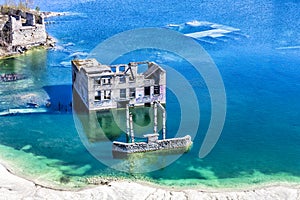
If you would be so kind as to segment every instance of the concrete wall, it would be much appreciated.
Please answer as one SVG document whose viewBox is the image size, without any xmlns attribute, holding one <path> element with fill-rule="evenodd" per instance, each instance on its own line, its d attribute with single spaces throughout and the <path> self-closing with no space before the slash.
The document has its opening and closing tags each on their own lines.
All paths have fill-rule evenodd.
<svg viewBox="0 0 300 200">
<path fill-rule="evenodd" d="M 129 101 L 126 103 L 137 105 L 137 106 L 142 105 L 146 103 L 151 103 L 156 100 L 160 101 L 162 103 L 166 103 L 166 76 L 164 72 L 159 71 L 156 73 L 154 73 L 150 79 L 145 79 L 143 75 L 138 75 L 136 66 L 132 69 L 134 70 L 135 80 L 133 81 L 130 80 L 130 75 L 126 76 L 126 80 L 125 83 L 120 83 L 120 77 L 112 77 L 110 85 L 99 85 L 94 87 L 94 82 L 91 78 L 89 88 L 96 88 L 93 90 L 89 91 L 90 96 L 90 100 L 93 101 L 94 95 L 96 91 L 100 91 L 109 90 L 111 91 L 111 100 L 109 103 L 107 100 L 105 105 L 100 103 L 98 105 L 94 105 L 96 110 L 98 106 L 99 107 L 104 108 L 110 108 L 108 107 L 114 108 L 118 107 L 116 101 L 120 101 L 120 89 L 126 89 L 126 99 Z M 160 95 L 154 95 L 154 87 L 156 81 L 160 87 Z M 130 88 L 136 88 L 136 93 L 135 98 L 130 98 Z M 150 87 L 150 95 L 146 96 L 144 93 L 144 87 Z"/>
<path fill-rule="evenodd" d="M 32 46 L 42 45 L 46 44 L 47 40 L 47 35 L 45 25 L 43 22 L 43 17 L 36 15 L 32 13 L 25 12 L 18 10 L 8 9 L 10 10 L 5 11 L 6 13 L 1 14 L 7 14 L 9 17 L 8 21 L 6 22 L 4 26 L 1 30 L 1 35 L 6 36 L 2 39 L 13 48 L 13 50 L 17 47 L 22 47 L 22 49 L 30 48 Z"/>
<path fill-rule="evenodd" d="M 182 148 L 186 150 L 190 149 L 189 148 L 192 144 L 191 138 L 188 134 L 187 136 L 180 138 L 175 138 L 163 140 L 159 140 L 155 143 L 147 143 L 145 142 L 133 143 L 113 142 L 113 146 L 112 150 L 116 152 L 125 153 L 135 153 L 152 151 L 161 150 L 167 150 L 178 149 Z"/>
<path fill-rule="evenodd" d="M 38 45 L 46 43 L 47 37 L 47 36 L 44 25 L 38 25 L 34 26 L 30 26 L 26 27 L 26 26 L 19 29 L 15 29 L 11 34 L 11 45 L 14 46 L 21 46 L 34 45 Z"/>
<path fill-rule="evenodd" d="M 88 81 L 87 77 L 83 72 L 83 70 L 78 71 L 76 67 L 73 64 L 72 62 L 72 73 L 73 86 L 73 90 L 75 89 L 79 95 L 82 101 L 86 106 L 88 108 L 89 108 L 88 97 L 88 90 L 87 85 L 88 87 Z"/>
<path fill-rule="evenodd" d="M 153 70 L 153 74 L 152 71 L 146 80 L 144 74 L 137 74 L 137 66 L 132 66 L 134 77 L 132 80 L 130 71 L 129 70 L 125 76 L 124 74 L 125 80 L 123 83 L 121 80 L 121 71 L 119 74 L 119 66 L 114 66 L 115 68 L 116 74 L 101 74 L 99 69 L 99 74 L 95 73 L 88 74 L 85 70 L 85 66 L 83 62 L 82 66 L 73 66 L 73 72 L 76 72 L 77 76 L 74 86 L 84 102 L 87 106 L 89 110 L 95 110 L 125 107 L 126 104 L 133 104 L 137 106 L 143 105 L 146 103 L 152 103 L 155 101 L 159 101 L 162 103 L 166 103 L 166 75 L 164 70 Z M 154 86 L 160 86 L 160 94 L 154 94 Z M 130 88 L 135 88 L 135 97 L 130 96 Z M 145 87 L 150 87 L 150 91 L 149 95 L 144 95 Z M 104 93 L 110 91 L 110 99 L 104 99 Z M 125 94 L 127 94 L 125 98 L 120 96 L 120 90 L 126 90 Z M 102 80 L 109 78 L 111 84 L 103 84 Z M 101 93 L 100 100 L 95 98 L 95 94 L 99 91 Z M 98 83 L 94 80 L 99 80 L 99 83 Z"/>
</svg>

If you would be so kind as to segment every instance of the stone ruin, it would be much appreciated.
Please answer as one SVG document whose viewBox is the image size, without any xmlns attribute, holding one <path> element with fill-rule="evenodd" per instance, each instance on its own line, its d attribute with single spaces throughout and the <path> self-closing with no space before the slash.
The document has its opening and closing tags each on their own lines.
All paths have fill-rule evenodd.
<svg viewBox="0 0 300 200">
<path fill-rule="evenodd" d="M 44 18 L 40 15 L 38 13 L 13 9 L 14 8 L 1 7 L 0 18 L 0 47 L 5 48 L 9 51 L 21 53 L 26 50 L 33 46 L 46 45 L 47 41 L 47 35 L 45 27 Z"/>
</svg>

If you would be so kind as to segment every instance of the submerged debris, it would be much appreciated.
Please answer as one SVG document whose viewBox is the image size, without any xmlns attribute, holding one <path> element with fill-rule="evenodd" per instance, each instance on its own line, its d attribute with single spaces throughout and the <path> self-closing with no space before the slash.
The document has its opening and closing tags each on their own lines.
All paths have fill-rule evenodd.
<svg viewBox="0 0 300 200">
<path fill-rule="evenodd" d="M 102 177 L 101 176 L 97 177 L 90 177 L 85 179 L 85 181 L 87 184 L 96 185 L 109 185 L 110 181 L 111 182 L 115 180 L 111 178 Z"/>
<path fill-rule="evenodd" d="M 70 182 L 70 177 L 68 176 L 62 176 L 59 181 L 61 182 L 59 183 L 66 184 Z"/>
</svg>

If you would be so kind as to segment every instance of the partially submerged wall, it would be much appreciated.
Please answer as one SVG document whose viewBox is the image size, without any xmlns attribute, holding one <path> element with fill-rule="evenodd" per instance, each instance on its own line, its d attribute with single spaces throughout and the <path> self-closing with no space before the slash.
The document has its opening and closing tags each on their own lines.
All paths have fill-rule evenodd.
<svg viewBox="0 0 300 200">
<path fill-rule="evenodd" d="M 152 151 L 163 150 L 170 150 L 183 149 L 188 150 L 192 143 L 191 138 L 188 134 L 187 136 L 180 138 L 174 138 L 163 140 L 158 140 L 157 142 L 149 143 L 143 142 L 133 143 L 113 142 L 113 149 L 111 149 L 115 152 L 124 153 L 128 153 L 128 154 L 132 153 L 136 153 Z"/>
</svg>

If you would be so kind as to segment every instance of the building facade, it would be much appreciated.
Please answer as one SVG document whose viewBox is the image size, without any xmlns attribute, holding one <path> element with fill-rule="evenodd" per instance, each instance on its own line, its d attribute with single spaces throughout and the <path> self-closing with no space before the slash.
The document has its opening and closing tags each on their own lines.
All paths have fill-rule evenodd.
<svg viewBox="0 0 300 200">
<path fill-rule="evenodd" d="M 72 73 L 73 93 L 75 90 L 88 110 L 98 110 L 114 108 L 125 108 L 127 103 L 136 106 L 149 105 L 158 100 L 162 104 L 166 104 L 166 71 L 154 62 L 131 62 L 128 64 L 110 65 L 110 66 L 101 64 L 94 59 L 89 59 L 85 60 L 72 60 Z M 144 72 L 138 73 L 138 67 L 146 68 Z"/>
</svg>

